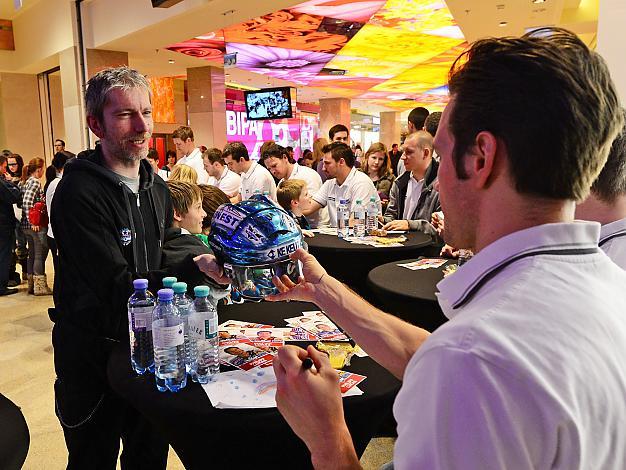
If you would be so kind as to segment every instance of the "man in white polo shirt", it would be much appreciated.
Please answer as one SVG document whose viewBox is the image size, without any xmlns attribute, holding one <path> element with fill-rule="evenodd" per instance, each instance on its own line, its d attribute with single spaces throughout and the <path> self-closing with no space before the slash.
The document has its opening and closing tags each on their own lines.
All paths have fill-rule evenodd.
<svg viewBox="0 0 626 470">
<path fill-rule="evenodd" d="M 303 212 L 307 217 L 324 207 L 328 208 L 331 227 L 337 227 L 337 212 L 336 208 L 341 199 L 346 199 L 351 214 L 354 209 L 357 200 L 361 200 L 362 206 L 366 207 L 372 196 L 376 199 L 380 211 L 381 204 L 379 196 L 373 183 L 367 175 L 354 167 L 355 157 L 349 146 L 341 142 L 332 142 L 324 147 L 323 167 L 329 178 L 312 197 L 311 209 Z"/>
<path fill-rule="evenodd" d="M 208 182 L 209 176 L 204 167 L 201 149 L 195 147 L 193 130 L 187 126 L 181 126 L 176 129 L 172 135 L 174 143 L 178 153 L 184 155 L 178 159 L 177 164 L 187 165 L 195 170 L 198 176 L 197 184 L 207 184 Z"/>
<path fill-rule="evenodd" d="M 276 202 L 276 185 L 272 176 L 268 170 L 257 162 L 250 160 L 249 154 L 245 145 L 241 142 L 232 142 L 225 146 L 222 155 L 225 162 L 230 170 L 235 172 L 241 176 L 241 183 L 239 191 L 238 200 L 246 200 L 256 193 L 264 194 L 268 193 L 270 199 Z"/>
<path fill-rule="evenodd" d="M 564 30 L 544 28 L 519 37 L 479 39 L 453 64 L 448 85 L 451 99 L 444 111 L 434 144 L 440 158 L 439 193 L 446 220 L 445 235 L 449 244 L 473 249 L 475 256 L 438 284 L 438 300 L 449 321 L 431 334 L 374 308 L 327 273 L 311 255 L 300 249 L 292 257 L 303 262 L 303 277 L 297 285 L 285 278 L 274 280 L 280 292 L 268 300 L 296 299 L 314 302 L 374 359 L 404 381 L 393 406 L 398 432 L 393 461 L 394 469 L 559 469 L 624 468 L 626 459 L 626 318 L 626 274 L 598 246 L 600 227 L 596 222 L 574 222 L 575 202 L 584 198 L 603 165 L 612 141 L 623 124 L 617 94 L 604 61 L 574 34 Z M 327 357 L 311 347 L 306 350 L 286 345 L 273 361 L 277 380 L 276 402 L 281 413 L 310 451 L 314 468 L 361 468 L 345 421 L 337 376 Z M 316 367 L 302 367 L 308 357 Z"/>
<path fill-rule="evenodd" d="M 209 175 L 209 179 L 208 184 L 215 186 L 224 192 L 230 198 L 235 202 L 238 197 L 241 181 L 241 177 L 235 172 L 228 168 L 223 158 L 221 149 L 211 148 L 203 153 L 203 161 L 205 169 Z"/>
<path fill-rule="evenodd" d="M 273 176 L 281 181 L 285 179 L 299 179 L 305 181 L 309 195 L 314 195 L 322 185 L 322 180 L 316 170 L 300 165 L 296 162 L 291 163 L 288 150 L 280 145 L 274 144 L 267 147 L 264 151 L 262 157 L 264 159 L 266 168 L 270 171 Z M 312 229 L 328 225 L 328 212 L 324 207 L 322 209 L 310 215 L 307 219 Z"/>
<path fill-rule="evenodd" d="M 599 245 L 610 258 L 622 268 L 626 270 L 626 126 L 613 143 L 605 166 L 592 186 L 590 195 L 585 201 L 577 206 L 576 217 L 585 220 L 596 221 L 602 224 L 599 241 Z"/>
</svg>

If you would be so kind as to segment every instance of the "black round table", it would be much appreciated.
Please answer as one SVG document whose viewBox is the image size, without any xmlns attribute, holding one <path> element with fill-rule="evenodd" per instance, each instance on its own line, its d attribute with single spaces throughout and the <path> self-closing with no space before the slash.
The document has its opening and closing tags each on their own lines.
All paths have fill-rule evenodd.
<svg viewBox="0 0 626 470">
<path fill-rule="evenodd" d="M 153 375 L 138 376 L 131 370 L 128 346 L 120 344 L 113 352 L 108 363 L 108 376 L 113 389 L 157 426 L 174 449 L 187 469 L 200 468 L 252 467 L 259 468 L 311 468 L 310 455 L 305 445 L 292 431 L 277 409 L 215 409 L 201 386 L 188 380 L 188 386 L 177 394 L 157 392 Z M 368 376 L 359 386 L 365 394 L 343 398 L 344 413 L 357 453 L 361 455 L 382 421 L 387 417 L 400 385 L 399 381 L 370 358 L 355 358 L 346 370 Z M 283 319 L 300 315 L 304 311 L 317 310 L 315 305 L 302 302 L 262 302 L 226 306 L 220 305 L 218 309 L 219 321 L 234 320 L 272 324 L 277 327 L 287 327 Z"/>
<path fill-rule="evenodd" d="M 0 393 L 0 422 L 2 425 L 0 428 L 0 469 L 15 470 L 21 469 L 28 452 L 30 440 L 30 436 L 27 424 L 23 415 L 19 407 L 6 397 Z"/>
<path fill-rule="evenodd" d="M 345 283 L 360 294 L 371 300 L 371 296 L 367 288 L 366 278 L 368 272 L 377 266 L 393 261 L 427 254 L 428 250 L 434 247 L 432 236 L 416 231 L 410 231 L 403 234 L 408 238 L 401 247 L 374 247 L 367 245 L 351 243 L 332 235 L 316 233 L 314 237 L 305 239 L 308 246 L 308 250 L 332 276 Z M 389 235 L 395 237 L 401 235 Z"/>
<path fill-rule="evenodd" d="M 436 292 L 436 284 L 443 279 L 443 270 L 447 265 L 456 264 L 456 260 L 447 260 L 445 264 L 439 267 L 413 271 L 397 265 L 417 260 L 414 258 L 397 261 L 379 266 L 370 271 L 368 275 L 368 284 L 377 302 L 385 311 L 398 317 L 410 323 L 423 328 L 429 331 L 433 331 L 447 321 L 437 301 Z"/>
</svg>

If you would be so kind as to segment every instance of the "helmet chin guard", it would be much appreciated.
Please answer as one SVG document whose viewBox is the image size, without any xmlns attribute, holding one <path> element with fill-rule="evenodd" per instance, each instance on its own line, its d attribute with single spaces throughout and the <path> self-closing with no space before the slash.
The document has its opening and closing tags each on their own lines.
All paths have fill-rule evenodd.
<svg viewBox="0 0 626 470">
<path fill-rule="evenodd" d="M 209 236 L 209 243 L 217 259 L 224 267 L 225 274 L 232 280 L 232 290 L 246 298 L 254 300 L 259 300 L 268 295 L 278 292 L 272 282 L 272 277 L 286 275 L 296 283 L 301 273 L 300 263 L 289 259 L 290 254 L 302 247 L 306 248 L 301 231 L 293 218 L 285 211 L 277 206 L 265 196 L 255 195 L 249 199 L 235 204 L 225 204 L 220 206 L 214 215 Z"/>
</svg>

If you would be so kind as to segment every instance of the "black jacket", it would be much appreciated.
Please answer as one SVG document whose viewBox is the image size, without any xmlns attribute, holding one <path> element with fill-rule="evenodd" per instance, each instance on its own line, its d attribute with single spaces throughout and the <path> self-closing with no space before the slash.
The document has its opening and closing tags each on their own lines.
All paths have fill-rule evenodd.
<svg viewBox="0 0 626 470">
<path fill-rule="evenodd" d="M 430 224 L 432 213 L 441 210 L 438 193 L 434 188 L 434 184 L 437 178 L 438 167 L 439 165 L 433 158 L 430 165 L 426 171 L 424 178 L 424 182 L 416 208 L 409 220 L 409 226 L 410 230 L 414 230 L 437 236 L 436 229 Z M 404 209 L 407 190 L 411 172 L 406 171 L 403 175 L 396 179 L 393 184 L 390 193 L 390 200 L 384 215 L 384 219 L 386 223 L 394 220 L 403 220 Z"/>
<path fill-rule="evenodd" d="M 56 274 L 54 291 L 55 309 L 53 319 L 59 325 L 80 331 L 82 336 L 125 340 L 128 334 L 127 313 L 127 301 L 132 292 L 132 280 L 136 278 L 148 278 L 150 290 L 154 292 L 160 288 L 163 276 L 174 275 L 192 285 L 202 280 L 202 274 L 194 263 L 192 254 L 183 257 L 177 265 L 162 270 L 162 248 L 165 230 L 171 226 L 173 218 L 173 207 L 168 189 L 163 180 L 154 175 L 151 166 L 143 159 L 140 166 L 140 186 L 138 194 L 133 194 L 115 173 L 103 166 L 101 150 L 98 146 L 96 150 L 68 162 L 64 170 L 64 176 L 59 183 L 52 204 L 52 224 L 59 253 L 59 268 Z"/>
<path fill-rule="evenodd" d="M 4 179 L 4 175 L 0 175 L 0 228 L 15 229 L 17 221 L 14 214 L 13 205 L 21 201 L 21 192 L 17 185 Z"/>
<path fill-rule="evenodd" d="M 186 257 L 191 254 L 194 257 L 203 254 L 213 254 L 212 250 L 208 247 L 197 237 L 191 234 L 183 234 L 180 228 L 171 227 L 166 229 L 162 255 L 162 265 L 164 269 L 177 266 L 184 262 Z M 204 275 L 202 281 L 195 284 L 209 285 L 218 288 L 223 288 L 209 277 Z M 189 292 L 193 292 L 194 285 L 189 285 Z"/>
</svg>

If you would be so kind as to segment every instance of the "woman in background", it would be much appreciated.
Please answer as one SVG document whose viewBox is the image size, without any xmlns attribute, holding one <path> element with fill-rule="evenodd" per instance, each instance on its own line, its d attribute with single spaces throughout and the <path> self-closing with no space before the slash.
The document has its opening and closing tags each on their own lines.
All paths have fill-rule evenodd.
<svg viewBox="0 0 626 470">
<path fill-rule="evenodd" d="M 28 283 L 28 293 L 37 296 L 53 294 L 47 284 L 45 269 L 45 263 L 48 252 L 46 233 L 47 226 L 38 226 L 30 224 L 29 213 L 36 202 L 45 201 L 40 181 L 45 171 L 45 161 L 38 157 L 30 160 L 28 165 L 24 166 L 21 183 L 22 197 L 22 213 L 21 226 L 26 237 L 28 248 L 27 273 Z"/>
<path fill-rule="evenodd" d="M 361 170 L 368 175 L 374 184 L 379 195 L 383 206 L 383 212 L 389 200 L 389 193 L 392 185 L 395 179 L 386 147 L 383 143 L 378 142 L 372 144 L 365 154 L 363 166 Z"/>
<path fill-rule="evenodd" d="M 44 186 L 44 191 L 46 204 L 49 220 L 51 220 L 51 206 L 53 197 L 57 186 L 62 176 L 64 167 L 68 159 L 67 155 L 61 152 L 59 152 L 54 155 L 51 165 L 46 169 L 46 183 Z M 58 252 L 51 225 L 49 222 L 47 233 L 47 243 L 53 258 L 53 265 L 56 273 L 58 269 Z"/>
<path fill-rule="evenodd" d="M 328 140 L 322 137 L 315 139 L 313 146 L 313 157 L 312 168 L 316 169 L 322 180 L 322 183 L 328 179 L 328 175 L 323 171 L 323 158 L 324 154 L 322 150 L 324 146 L 328 144 Z"/>
</svg>

